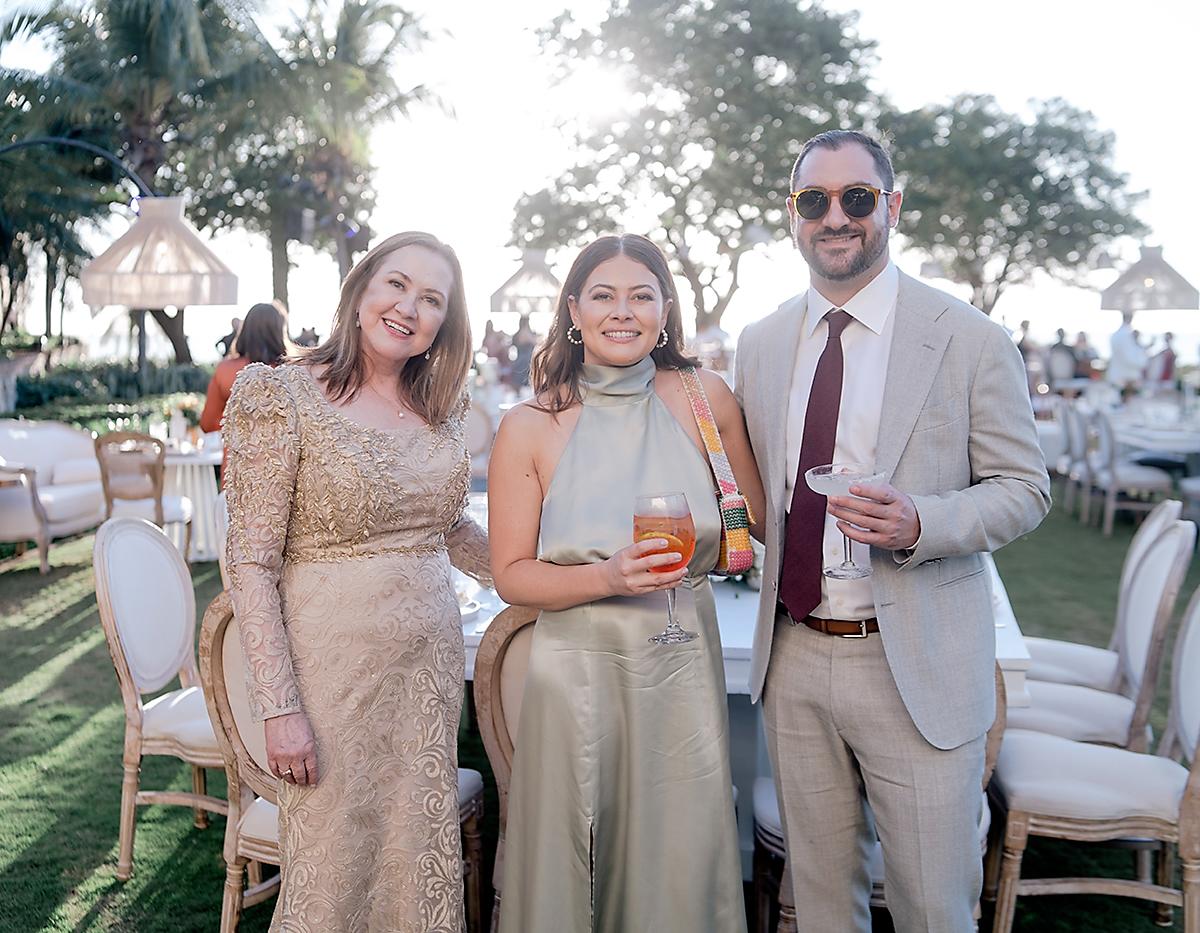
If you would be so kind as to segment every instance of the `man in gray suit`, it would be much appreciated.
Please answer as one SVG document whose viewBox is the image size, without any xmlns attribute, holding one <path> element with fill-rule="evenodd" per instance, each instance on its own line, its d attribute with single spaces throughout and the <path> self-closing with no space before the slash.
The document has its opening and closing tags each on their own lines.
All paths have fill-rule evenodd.
<svg viewBox="0 0 1200 933">
<path fill-rule="evenodd" d="M 1037 440 L 1020 356 L 1005 332 L 976 309 L 899 272 L 889 259 L 888 238 L 902 207 L 888 154 L 876 141 L 861 133 L 835 130 L 809 140 L 794 165 L 788 207 L 792 236 L 810 269 L 810 288 L 743 332 L 736 360 L 736 388 L 767 493 L 766 566 L 752 662 L 751 698 L 762 697 L 801 930 L 823 933 L 870 929 L 868 857 L 878 835 L 883 847 L 888 907 L 899 931 L 969 931 L 982 880 L 978 832 L 985 733 L 994 718 L 994 641 L 990 589 L 981 555 L 1035 528 L 1049 508 L 1049 481 Z M 826 463 L 857 463 L 884 479 L 851 487 L 851 496 L 825 498 L 806 488 L 805 470 Z M 853 541 L 853 561 L 872 572 L 857 579 L 832 579 L 821 571 L 843 561 L 842 531 Z"/>
</svg>

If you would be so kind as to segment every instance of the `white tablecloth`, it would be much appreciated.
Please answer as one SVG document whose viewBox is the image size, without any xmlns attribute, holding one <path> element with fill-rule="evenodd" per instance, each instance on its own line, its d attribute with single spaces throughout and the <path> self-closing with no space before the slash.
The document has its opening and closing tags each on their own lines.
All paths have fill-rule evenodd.
<svg viewBox="0 0 1200 933">
<path fill-rule="evenodd" d="M 190 552 L 184 557 L 191 562 L 212 561 L 218 558 L 219 540 L 214 511 L 218 491 L 215 468 L 221 464 L 222 452 L 220 448 L 213 449 L 207 448 L 188 452 L 168 451 L 165 457 L 166 469 L 164 487 L 164 495 L 184 496 L 192 501 L 193 510 Z M 182 549 L 185 533 L 183 525 L 167 525 L 166 532 L 178 548 Z"/>
</svg>

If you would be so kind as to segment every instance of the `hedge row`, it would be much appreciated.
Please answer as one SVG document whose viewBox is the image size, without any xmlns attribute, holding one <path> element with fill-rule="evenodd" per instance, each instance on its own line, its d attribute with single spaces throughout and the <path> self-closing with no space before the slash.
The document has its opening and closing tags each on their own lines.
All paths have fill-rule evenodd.
<svg viewBox="0 0 1200 933">
<path fill-rule="evenodd" d="M 212 367 L 194 364 L 174 365 L 149 364 L 144 387 L 139 386 L 137 368 L 130 363 L 65 364 L 40 375 L 18 377 L 16 384 L 16 412 L 27 417 L 31 416 L 25 409 L 40 408 L 58 402 L 105 404 L 116 402 L 134 402 L 146 396 L 158 396 L 176 393 L 204 393 L 212 374 Z"/>
</svg>

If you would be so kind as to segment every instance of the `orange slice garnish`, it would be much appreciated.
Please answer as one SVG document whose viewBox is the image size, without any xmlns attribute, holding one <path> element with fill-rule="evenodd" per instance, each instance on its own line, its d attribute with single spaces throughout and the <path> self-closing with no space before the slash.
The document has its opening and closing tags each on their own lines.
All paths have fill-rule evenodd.
<svg viewBox="0 0 1200 933">
<path fill-rule="evenodd" d="M 655 532 L 647 531 L 638 536 L 637 541 L 642 541 L 654 539 L 663 539 L 667 541 L 667 547 L 663 550 L 655 553 L 662 553 L 675 552 L 681 554 L 685 554 L 685 549 L 683 541 L 678 537 L 672 534 L 664 532 Z"/>
</svg>

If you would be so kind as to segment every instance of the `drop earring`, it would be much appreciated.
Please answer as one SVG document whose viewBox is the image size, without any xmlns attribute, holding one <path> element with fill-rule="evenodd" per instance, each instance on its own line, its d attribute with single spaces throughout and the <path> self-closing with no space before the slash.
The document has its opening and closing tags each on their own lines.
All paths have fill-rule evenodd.
<svg viewBox="0 0 1200 933">
<path fill-rule="evenodd" d="M 427 360 L 427 361 L 431 359 L 431 350 L 427 350 L 424 355 L 425 360 Z"/>
</svg>

